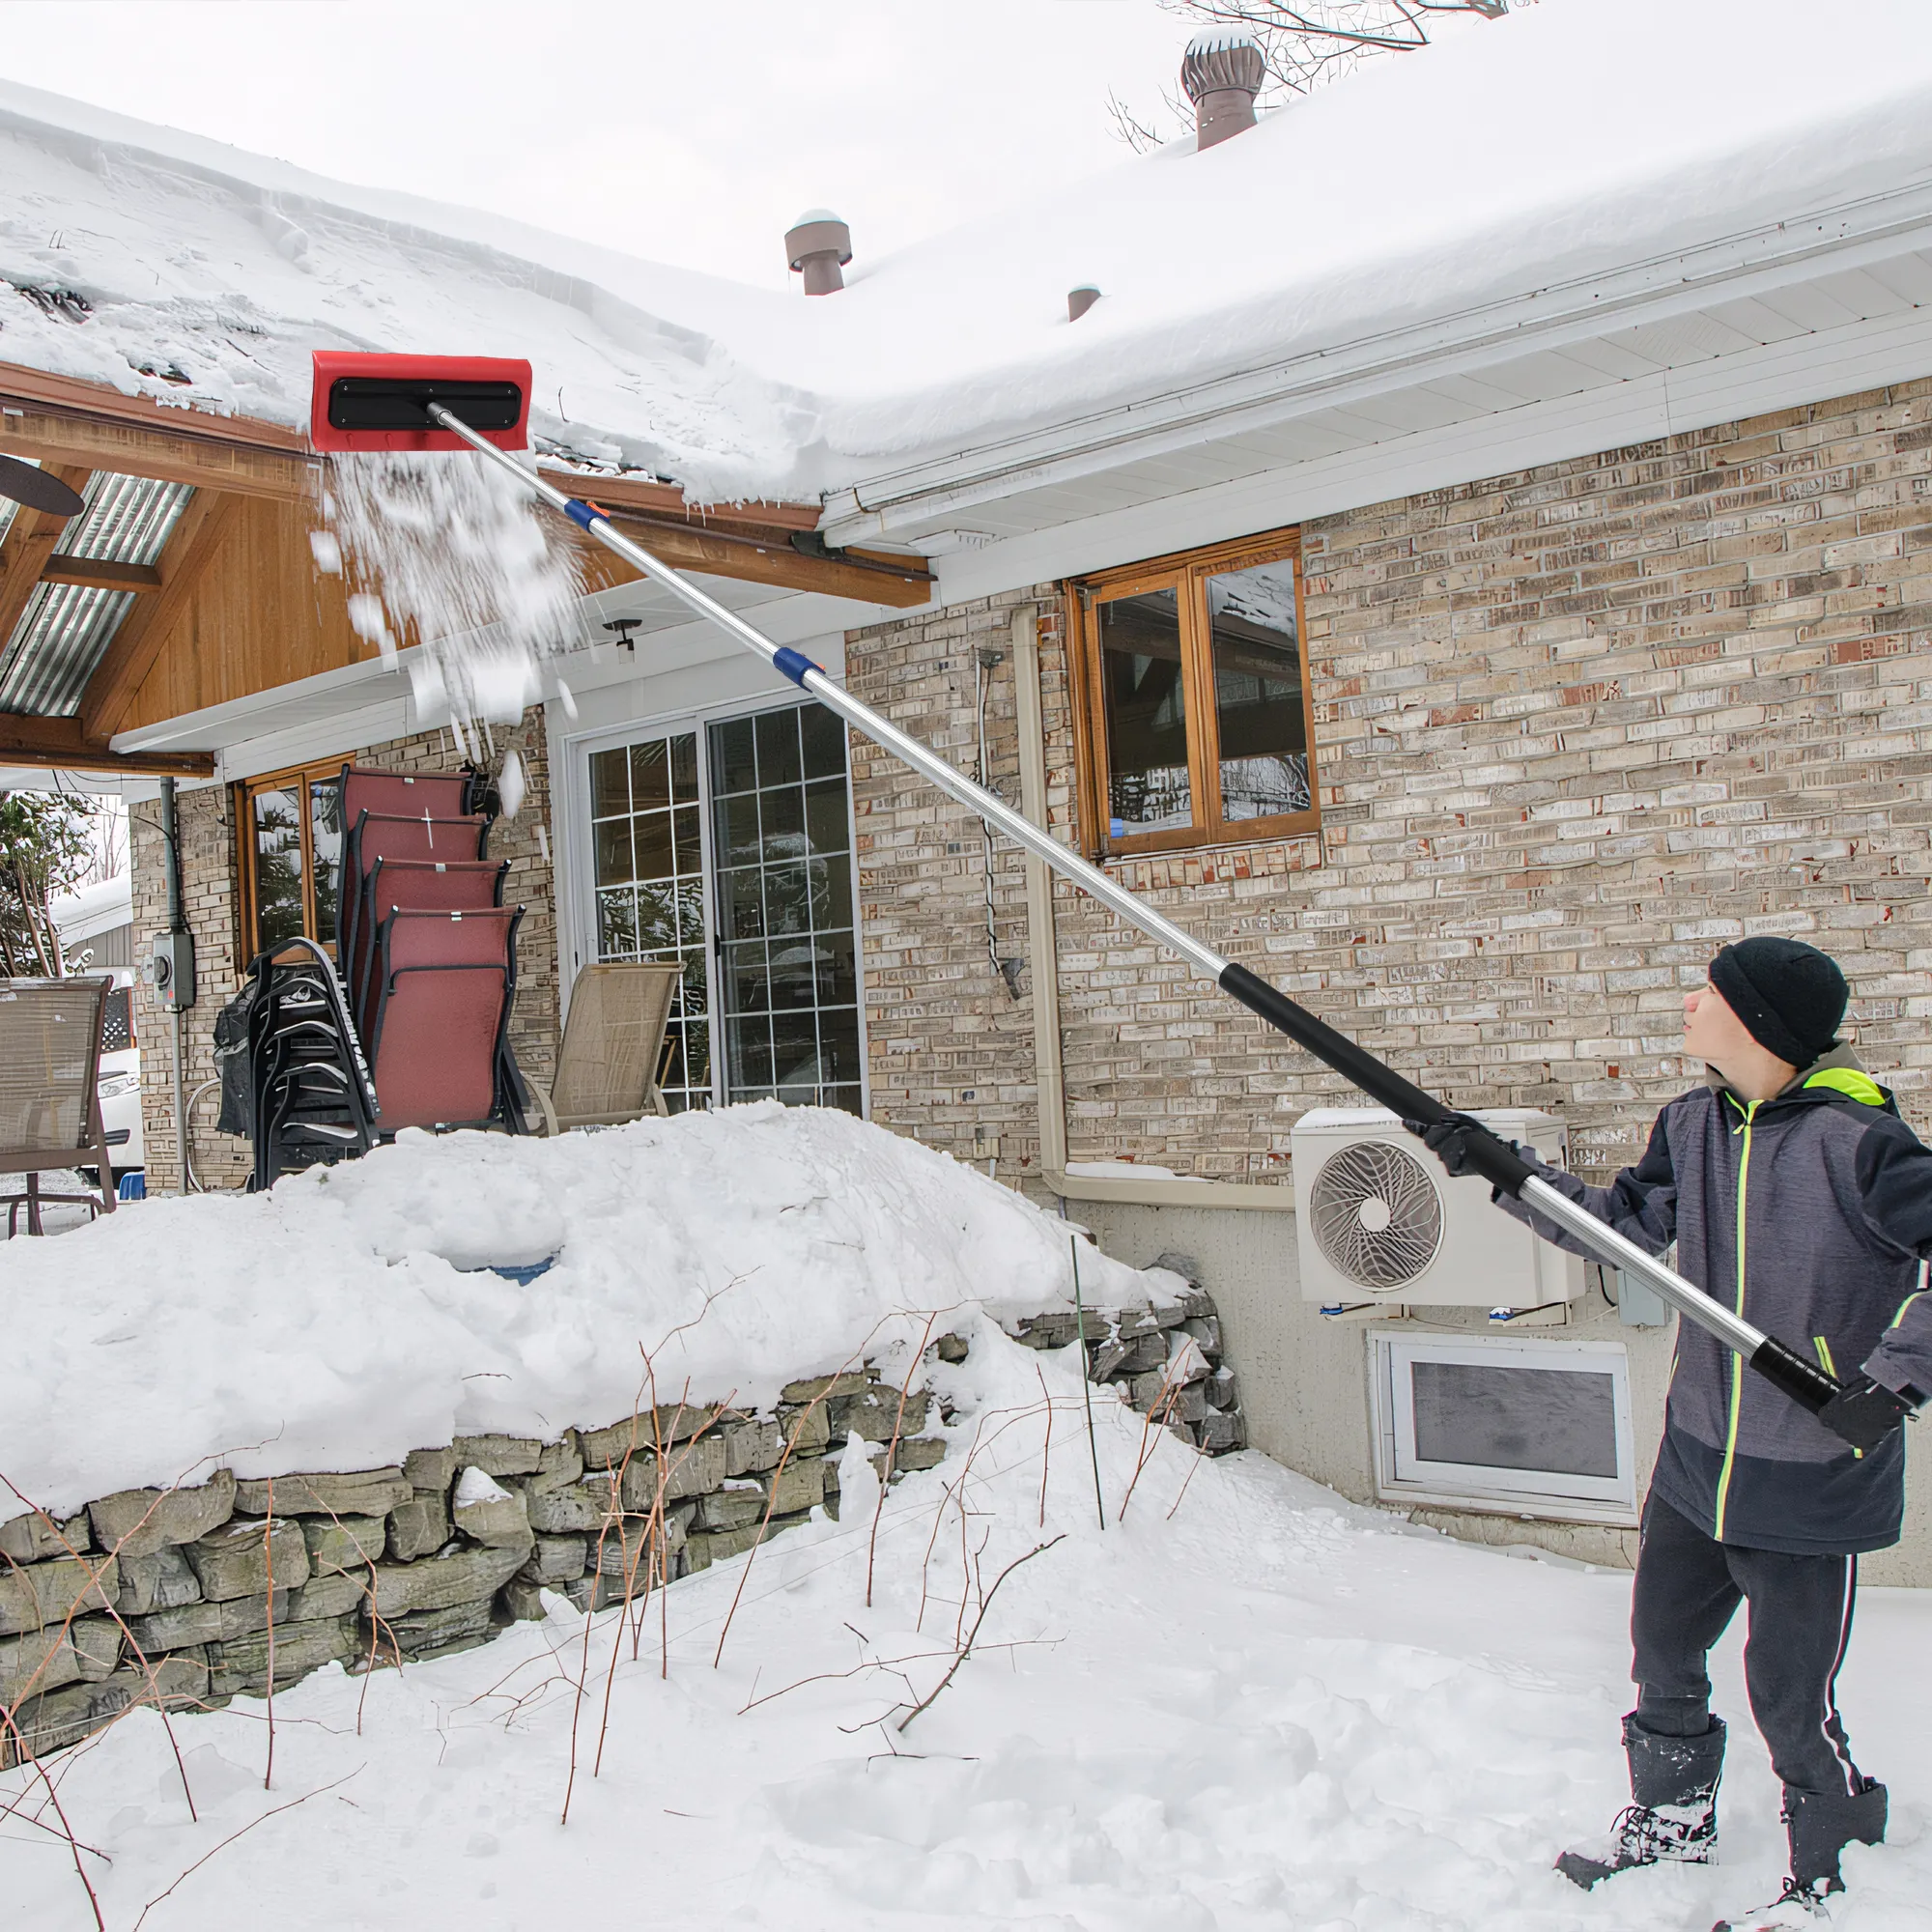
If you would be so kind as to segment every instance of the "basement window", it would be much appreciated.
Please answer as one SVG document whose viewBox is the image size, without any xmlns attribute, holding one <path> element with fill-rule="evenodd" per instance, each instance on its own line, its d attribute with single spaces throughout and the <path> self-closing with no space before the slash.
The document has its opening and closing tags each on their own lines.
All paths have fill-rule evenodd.
<svg viewBox="0 0 1932 1932">
<path fill-rule="evenodd" d="M 1469 1337 L 1371 1334 L 1372 1391 L 1377 1441 L 1377 1494 L 1387 1501 L 1625 1525 L 1636 1522 L 1636 1484 L 1626 1349 L 1621 1344 Z"/>
<path fill-rule="evenodd" d="M 1089 848 L 1100 853 L 1153 852 L 1310 832 L 1318 826 L 1306 662 L 1303 655 L 1298 534 L 1291 531 L 1105 573 L 1075 584 L 1076 720 L 1083 816 Z"/>
<path fill-rule="evenodd" d="M 252 780 L 236 788 L 243 961 L 303 936 L 332 950 L 336 939 L 336 910 L 343 843 L 339 786 L 344 758 L 338 757 L 322 765 L 298 768 Z"/>
</svg>

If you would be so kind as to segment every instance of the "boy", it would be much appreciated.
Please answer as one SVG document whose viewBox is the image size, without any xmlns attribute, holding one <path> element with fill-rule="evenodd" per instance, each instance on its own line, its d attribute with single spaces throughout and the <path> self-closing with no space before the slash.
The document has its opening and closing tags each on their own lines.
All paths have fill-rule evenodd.
<svg viewBox="0 0 1932 1932">
<path fill-rule="evenodd" d="M 1903 1423 L 1932 1390 L 1932 1307 L 1922 1259 L 1932 1252 L 1932 1156 L 1898 1117 L 1894 1103 L 1833 1037 L 1849 997 L 1842 973 L 1825 953 L 1795 941 L 1761 936 L 1721 949 L 1704 989 L 1685 996 L 1685 1056 L 1707 1064 L 1707 1082 L 1662 1108 L 1641 1160 L 1603 1189 L 1539 1164 L 1541 1177 L 1657 1256 L 1677 1240 L 1679 1272 L 1794 1348 L 1808 1344 L 1846 1388 L 1815 1418 L 1696 1325 L 1680 1322 L 1663 1436 L 1644 1511 L 1632 1611 L 1637 1706 L 1623 1720 L 1634 1800 L 1603 1845 L 1564 1853 L 1557 1867 L 1582 1888 L 1639 1864 L 1712 1860 L 1725 1725 L 1710 1712 L 1706 1656 L 1743 1600 L 1750 1605 L 1746 1668 L 1751 1709 L 1782 1782 L 1792 1870 L 1778 1900 L 1714 1932 L 1777 1932 L 1828 1920 L 1844 1845 L 1884 1839 L 1887 1790 L 1854 1765 L 1833 1692 L 1851 1626 L 1859 1553 L 1896 1543 L 1903 1514 Z M 1465 1171 L 1466 1116 L 1421 1132 L 1452 1175 Z M 1498 1204 L 1564 1246 L 1576 1243 L 1511 1199 Z"/>
</svg>

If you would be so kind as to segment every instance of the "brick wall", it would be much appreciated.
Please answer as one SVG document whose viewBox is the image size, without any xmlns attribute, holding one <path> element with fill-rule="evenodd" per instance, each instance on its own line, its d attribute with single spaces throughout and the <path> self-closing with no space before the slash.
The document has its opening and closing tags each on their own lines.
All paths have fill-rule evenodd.
<svg viewBox="0 0 1932 1932">
<path fill-rule="evenodd" d="M 526 796 L 515 819 L 499 819 L 491 829 L 489 855 L 510 861 L 504 903 L 526 907 L 518 941 L 518 989 L 509 1032 L 519 1065 L 526 1074 L 548 1083 L 554 1070 L 559 1023 L 554 877 L 550 858 L 549 774 L 541 711 L 529 713 L 514 736 L 525 761 Z M 234 791 L 222 784 L 178 794 L 185 913 L 196 942 L 200 998 L 187 1017 L 187 1090 L 214 1077 L 212 1027 L 222 1006 L 240 989 L 247 964 L 239 926 Z M 179 1175 L 172 1113 L 171 1022 L 145 984 L 138 994 L 148 1185 L 156 1193 L 173 1190 Z M 147 803 L 130 810 L 133 918 L 137 957 L 146 960 L 154 935 L 166 927 L 166 886 L 158 803 Z M 240 1186 L 253 1160 L 248 1144 L 213 1131 L 217 1096 L 211 1093 L 193 1112 L 191 1127 L 196 1176 L 211 1186 Z M 460 762 L 439 729 L 357 750 L 355 761 L 398 771 L 452 771 Z"/>
<path fill-rule="evenodd" d="M 1458 1104 L 1536 1104 L 1567 1114 L 1577 1164 L 1598 1175 L 1629 1160 L 1656 1105 L 1695 1077 L 1676 1060 L 1679 1001 L 1723 940 L 1757 931 L 1804 935 L 1837 955 L 1852 980 L 1859 1047 L 1924 1128 L 1932 987 L 1932 380 L 1321 518 L 1303 528 L 1321 836 L 1121 865 L 1120 875 L 1176 917 Z M 978 1124 L 1037 1161 L 1029 1002 L 1009 1000 L 985 954 L 980 838 L 971 820 L 865 747 L 854 748 L 874 1118 L 963 1152 Z M 1135 1155 L 1199 1174 L 1242 1179 L 1280 1169 L 1293 1119 L 1342 1085 L 1091 905 L 1061 894 L 1058 938 L 1071 1156 Z M 850 680 L 869 700 L 970 767 L 975 649 L 1005 646 L 1009 609 L 1039 591 L 853 634 Z M 1071 811 L 1071 735 L 1057 606 L 1042 601 L 1047 754 L 1055 822 Z M 989 714 L 995 780 L 1016 797 L 1011 666 L 1002 661 Z M 1025 952 L 1021 862 L 1007 849 L 994 862 L 1003 952 Z"/>
</svg>

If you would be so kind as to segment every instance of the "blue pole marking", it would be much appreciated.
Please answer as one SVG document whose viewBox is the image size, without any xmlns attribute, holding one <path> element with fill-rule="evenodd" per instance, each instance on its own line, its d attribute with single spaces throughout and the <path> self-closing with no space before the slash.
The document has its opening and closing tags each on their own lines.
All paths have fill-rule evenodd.
<svg viewBox="0 0 1932 1932">
<path fill-rule="evenodd" d="M 602 513 L 580 499 L 570 498 L 564 505 L 565 513 L 577 524 L 588 531 L 593 522 L 599 520 Z"/>
<path fill-rule="evenodd" d="M 779 647 L 771 659 L 775 668 L 802 689 L 807 672 L 817 671 L 823 674 L 823 668 L 802 654 L 788 647 Z"/>
</svg>

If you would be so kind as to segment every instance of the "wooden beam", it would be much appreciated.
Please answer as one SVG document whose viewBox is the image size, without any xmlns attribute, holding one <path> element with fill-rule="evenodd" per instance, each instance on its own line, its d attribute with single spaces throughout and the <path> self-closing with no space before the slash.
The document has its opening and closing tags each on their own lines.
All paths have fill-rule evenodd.
<svg viewBox="0 0 1932 1932">
<path fill-rule="evenodd" d="M 0 400 L 0 452 L 48 463 L 79 463 L 86 468 L 282 500 L 313 497 L 316 459 L 172 432 L 168 428 L 44 411 L 29 405 L 16 410 Z"/>
<path fill-rule="evenodd" d="M 753 527 L 771 530 L 814 530 L 822 519 L 819 505 L 765 501 L 699 507 L 689 505 L 679 486 L 637 477 L 605 475 L 587 471 L 575 471 L 539 464 L 537 473 L 554 487 L 614 511 L 628 509 L 653 516 L 684 520 L 702 527 Z"/>
<path fill-rule="evenodd" d="M 218 548 L 240 499 L 200 489 L 182 513 L 157 564 L 159 587 L 155 595 L 142 598 L 124 619 L 82 694 L 81 717 L 88 738 L 106 740 L 119 728 L 146 676 L 153 668 L 171 626 L 185 614 L 195 585 Z"/>
<path fill-rule="evenodd" d="M 16 513 L 0 547 L 0 647 L 6 644 L 41 580 L 43 572 L 70 520 L 23 505 Z M 78 492 L 88 481 L 87 470 L 64 466 L 50 466 L 50 472 Z"/>
<path fill-rule="evenodd" d="M 742 535 L 633 518 L 607 504 L 614 513 L 611 522 L 672 568 L 899 608 L 919 607 L 931 601 L 931 582 L 892 570 L 877 571 L 851 562 L 807 555 L 783 540 L 750 540 Z M 587 536 L 575 537 L 582 562 L 584 587 L 588 592 L 638 580 L 639 572 Z M 895 559 L 891 561 L 923 573 L 923 559 Z"/>
<path fill-rule="evenodd" d="M 111 774 L 213 776 L 213 754 L 204 752 L 141 752 L 123 753 L 89 736 L 78 718 L 49 718 L 14 713 L 0 713 L 0 764 Z"/>
<path fill-rule="evenodd" d="M 145 591 L 159 589 L 162 581 L 158 570 L 152 566 L 54 554 L 41 572 L 43 582 L 101 588 Z"/>
</svg>

